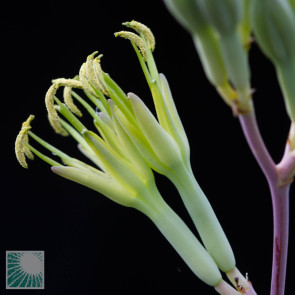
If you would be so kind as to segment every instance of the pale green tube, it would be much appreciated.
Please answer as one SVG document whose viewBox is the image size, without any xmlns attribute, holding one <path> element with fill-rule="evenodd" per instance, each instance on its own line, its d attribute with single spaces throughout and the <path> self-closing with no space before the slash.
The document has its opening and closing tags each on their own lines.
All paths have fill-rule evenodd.
<svg viewBox="0 0 295 295">
<path fill-rule="evenodd" d="M 209 202 L 191 172 L 180 168 L 177 172 L 177 177 L 172 180 L 179 192 L 186 208 L 188 211 L 196 227 L 207 250 L 214 260 L 217 265 L 222 271 L 227 272 L 235 268 L 235 258 L 232 249 L 224 232 Z"/>
<path fill-rule="evenodd" d="M 223 279 L 216 264 L 212 258 L 185 224 L 180 218 L 163 200 L 158 200 L 155 209 L 144 212 L 154 223 L 169 242 L 174 248 L 197 277 L 206 283 L 211 286 L 215 286 Z"/>
<path fill-rule="evenodd" d="M 204 71 L 208 79 L 215 87 L 219 86 L 223 86 L 228 80 L 228 76 L 226 72 L 224 63 L 222 59 L 219 43 L 217 37 L 212 30 L 208 27 L 206 35 L 199 36 L 197 35 L 193 35 L 193 39 L 194 43 L 199 55 Z"/>
</svg>

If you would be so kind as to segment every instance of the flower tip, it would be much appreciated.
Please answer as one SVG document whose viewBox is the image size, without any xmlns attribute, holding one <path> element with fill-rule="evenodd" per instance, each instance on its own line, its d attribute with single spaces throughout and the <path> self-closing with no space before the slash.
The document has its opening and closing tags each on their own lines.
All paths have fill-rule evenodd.
<svg viewBox="0 0 295 295">
<path fill-rule="evenodd" d="M 130 91 L 127 95 L 127 96 L 130 100 L 131 101 L 139 101 L 140 99 L 137 95 L 131 92 Z"/>
<path fill-rule="evenodd" d="M 51 169 L 52 172 L 56 174 L 58 174 L 58 170 L 60 170 L 58 168 L 60 167 L 58 166 L 52 166 Z"/>
<path fill-rule="evenodd" d="M 97 56 L 98 52 L 99 51 L 95 51 L 87 57 L 88 61 L 89 59 L 93 60 L 96 54 Z"/>
<path fill-rule="evenodd" d="M 111 99 L 109 99 L 107 100 L 110 106 L 113 107 L 114 105 L 114 101 Z"/>
</svg>

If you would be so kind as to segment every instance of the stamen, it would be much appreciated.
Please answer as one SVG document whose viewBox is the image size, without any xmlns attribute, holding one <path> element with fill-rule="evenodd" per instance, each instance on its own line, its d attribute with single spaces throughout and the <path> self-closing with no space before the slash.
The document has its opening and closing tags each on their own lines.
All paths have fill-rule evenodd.
<svg viewBox="0 0 295 295">
<path fill-rule="evenodd" d="M 31 148 L 29 148 L 25 145 L 23 145 L 23 150 L 25 155 L 28 159 L 32 160 L 34 159 L 34 155 L 30 149 Z M 24 143 L 24 142 L 28 143 L 29 141 L 29 139 L 28 134 L 24 134 L 22 142 Z"/>
<path fill-rule="evenodd" d="M 55 120 L 59 120 L 59 117 L 57 112 L 54 106 L 54 98 L 58 88 L 60 87 L 56 84 L 53 84 L 48 90 L 46 94 L 45 99 L 46 108 L 50 117 Z"/>
<path fill-rule="evenodd" d="M 73 79 L 57 78 L 59 79 L 52 80 L 52 83 L 57 85 L 57 89 L 58 88 L 61 86 L 66 86 L 74 88 L 78 88 L 82 89 L 83 87 L 82 83 L 79 80 Z"/>
<path fill-rule="evenodd" d="M 140 34 L 142 34 L 146 40 L 152 52 L 155 48 L 155 39 L 153 34 L 151 30 L 145 25 L 139 22 L 133 20 L 130 22 L 126 22 L 122 24 L 133 29 Z"/>
<path fill-rule="evenodd" d="M 48 119 L 51 126 L 57 134 L 64 136 L 68 136 L 68 132 L 63 128 L 61 124 L 60 119 L 57 120 L 53 118 L 49 113 L 48 115 Z"/>
<path fill-rule="evenodd" d="M 81 67 L 80 66 L 79 77 L 81 83 L 82 83 L 84 90 L 96 97 L 97 97 L 97 95 L 89 83 L 87 78 L 86 71 L 86 63 L 83 63 Z"/>
<path fill-rule="evenodd" d="M 86 77 L 90 84 L 95 88 L 103 93 L 103 94 L 108 95 L 108 93 L 106 85 L 103 78 L 103 72 L 100 65 L 100 58 L 103 56 L 101 55 L 94 59 L 94 57 L 97 52 L 94 52 L 94 53 L 88 56 L 87 58 L 85 70 L 86 70 Z"/>
<path fill-rule="evenodd" d="M 101 55 L 94 59 L 93 64 L 93 69 L 95 74 L 101 85 L 101 89 L 100 89 L 103 94 L 108 95 L 109 95 L 108 89 L 103 77 L 103 71 L 101 67 L 100 60 L 100 58 L 103 56 Z"/>
<path fill-rule="evenodd" d="M 129 40 L 135 44 L 139 49 L 145 61 L 147 60 L 148 54 L 148 50 L 147 50 L 145 42 L 141 39 L 138 35 L 131 32 L 125 31 L 121 31 L 114 34 L 117 38 L 118 36 Z"/>
<path fill-rule="evenodd" d="M 26 157 L 24 156 L 28 156 L 28 158 L 33 159 L 33 156 L 31 152 L 32 151 L 28 152 L 29 148 L 27 146 L 25 149 L 23 142 L 27 142 L 28 144 L 28 132 L 31 128 L 30 124 L 34 117 L 33 115 L 30 115 L 27 120 L 23 122 L 22 127 L 16 139 L 15 144 L 15 153 L 18 161 L 23 168 L 28 168 L 28 166 L 26 162 Z"/>
<path fill-rule="evenodd" d="M 66 136 L 69 134 L 63 128 L 61 125 L 59 116 L 54 104 L 54 98 L 56 93 L 58 89 L 60 84 L 56 84 L 54 83 L 48 90 L 45 97 L 45 102 L 48 113 L 48 117 L 50 124 L 56 133 L 62 135 L 62 136 Z M 67 79 L 62 79 L 64 80 L 66 80 Z M 62 80 L 61 79 L 57 79 L 60 80 Z"/>
<path fill-rule="evenodd" d="M 71 111 L 72 112 L 76 115 L 80 117 L 82 117 L 82 113 L 81 112 L 75 104 L 74 104 L 72 96 L 72 87 L 66 86 L 65 85 L 63 95 L 65 104 L 66 104 Z"/>
</svg>

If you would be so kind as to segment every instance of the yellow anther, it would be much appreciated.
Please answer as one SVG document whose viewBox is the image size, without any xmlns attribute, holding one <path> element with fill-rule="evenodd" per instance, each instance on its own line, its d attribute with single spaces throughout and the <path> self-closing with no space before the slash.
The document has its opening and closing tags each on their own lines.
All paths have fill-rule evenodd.
<svg viewBox="0 0 295 295">
<path fill-rule="evenodd" d="M 84 89 L 88 92 L 97 97 L 97 94 L 94 89 L 95 89 L 101 92 L 106 95 L 108 95 L 108 89 L 103 77 L 103 72 L 101 68 L 100 62 L 100 58 L 104 55 L 100 54 L 98 57 L 94 58 L 95 56 L 98 52 L 97 51 L 87 57 L 86 63 L 83 63 L 80 69 L 79 76 L 79 78 L 82 84 Z"/>
<path fill-rule="evenodd" d="M 139 49 L 140 50 L 143 57 L 145 61 L 147 60 L 148 52 L 146 44 L 138 35 L 131 32 L 125 31 L 122 31 L 115 33 L 115 35 L 117 38 L 118 36 L 129 40 L 135 44 Z"/>
<path fill-rule="evenodd" d="M 53 81 L 58 81 L 58 82 L 52 85 L 48 90 L 46 94 L 45 99 L 46 108 L 48 112 L 48 116 L 50 124 L 56 133 L 61 135 L 63 136 L 67 136 L 68 134 L 61 125 L 59 116 L 54 104 L 54 98 L 57 91 L 59 87 L 65 85 L 63 80 L 68 80 L 66 79 L 58 79 Z M 79 82 L 80 81 L 72 80 L 73 81 Z M 74 83 L 70 84 L 73 85 L 73 84 Z"/>
<path fill-rule="evenodd" d="M 103 71 L 101 67 L 100 60 L 100 59 L 102 56 L 103 55 L 99 55 L 98 57 L 94 59 L 93 63 L 93 67 L 94 73 L 96 77 L 100 84 L 100 90 L 103 94 L 107 95 L 109 94 L 108 89 L 103 77 Z"/>
<path fill-rule="evenodd" d="M 28 152 L 28 148 L 24 146 L 23 142 L 28 142 L 28 132 L 31 128 L 30 124 L 34 117 L 33 115 L 30 115 L 27 120 L 23 122 L 22 127 L 16 139 L 15 144 L 15 153 L 18 161 L 22 167 L 27 168 L 28 168 L 26 161 L 26 157 L 24 156 L 28 156 L 28 158 L 33 159 L 33 155 L 31 151 Z"/>
<path fill-rule="evenodd" d="M 142 34 L 146 40 L 151 51 L 153 51 L 155 48 L 155 39 L 153 34 L 151 30 L 145 25 L 139 22 L 133 20 L 130 22 L 126 22 L 122 24 L 133 29 L 140 34 Z"/>
<path fill-rule="evenodd" d="M 61 124 L 60 119 L 58 119 L 58 120 L 54 118 L 49 114 L 48 115 L 48 119 L 51 126 L 57 134 L 64 136 L 68 136 L 68 132 L 63 128 Z"/>
<path fill-rule="evenodd" d="M 67 86 L 73 88 L 83 88 L 83 87 L 82 83 L 78 80 L 74 79 L 70 79 L 61 78 L 53 80 L 52 79 L 52 83 L 58 86 L 56 87 L 58 88 L 62 86 Z"/>
<path fill-rule="evenodd" d="M 98 78 L 94 71 L 94 54 L 91 55 L 90 54 L 87 58 L 85 69 L 86 71 L 86 77 L 89 84 L 90 82 L 90 86 L 95 87 L 93 88 L 100 90 L 101 92 L 102 86 L 99 77 Z M 97 53 L 96 51 L 95 53 Z"/>
<path fill-rule="evenodd" d="M 63 95 L 65 104 L 66 104 L 71 111 L 73 113 L 80 117 L 82 117 L 82 113 L 81 112 L 75 104 L 74 104 L 71 92 L 72 92 L 72 87 L 66 86 L 65 85 Z"/>
<path fill-rule="evenodd" d="M 83 63 L 81 67 L 80 68 L 79 75 L 79 79 L 82 84 L 84 90 L 88 92 L 94 96 L 97 97 L 97 95 L 89 83 L 87 78 L 86 71 L 86 63 Z"/>
<path fill-rule="evenodd" d="M 45 100 L 46 108 L 48 112 L 48 113 L 53 119 L 58 120 L 59 120 L 59 117 L 57 112 L 54 106 L 54 98 L 57 91 L 59 87 L 58 84 L 53 84 L 48 90 L 45 96 Z"/>
<path fill-rule="evenodd" d="M 35 159 L 34 158 L 34 155 L 29 148 L 25 145 L 23 145 L 23 149 L 25 156 L 31 160 Z M 29 142 L 29 139 L 28 134 L 24 134 L 23 139 L 22 141 L 25 142 Z"/>
</svg>

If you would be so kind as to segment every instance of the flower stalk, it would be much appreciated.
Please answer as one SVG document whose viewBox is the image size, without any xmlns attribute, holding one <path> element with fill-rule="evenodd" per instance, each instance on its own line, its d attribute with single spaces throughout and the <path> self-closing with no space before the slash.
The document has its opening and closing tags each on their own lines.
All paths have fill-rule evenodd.
<svg viewBox="0 0 295 295">
<path fill-rule="evenodd" d="M 289 190 L 294 174 L 295 160 L 288 151 L 290 151 L 289 143 L 287 142 L 284 156 L 281 162 L 277 166 L 273 161 L 264 143 L 258 128 L 257 122 L 255 116 L 254 109 L 251 113 L 244 115 L 240 115 L 239 118 L 243 132 L 250 148 L 256 160 L 263 172 L 267 180 L 270 189 L 273 209 L 273 222 L 274 226 L 273 237 L 273 259 L 271 285 L 271 295 L 283 295 L 285 288 L 286 273 L 288 246 L 289 224 Z M 288 181 L 282 182 L 280 175 L 283 171 L 283 179 L 288 179 Z M 292 166 L 292 170 L 288 168 Z"/>
</svg>

